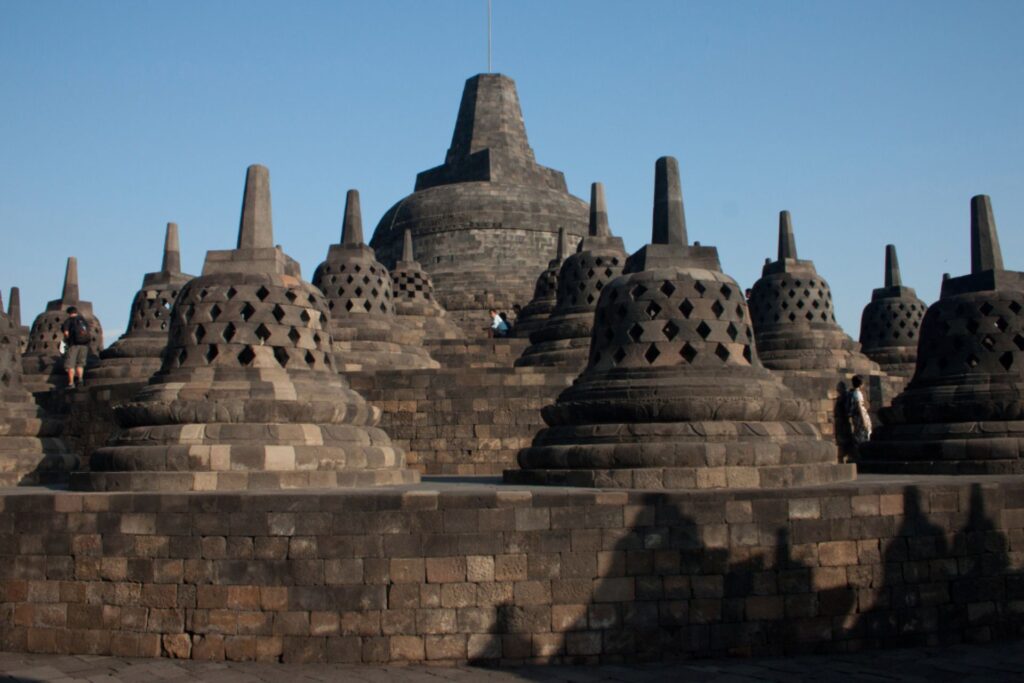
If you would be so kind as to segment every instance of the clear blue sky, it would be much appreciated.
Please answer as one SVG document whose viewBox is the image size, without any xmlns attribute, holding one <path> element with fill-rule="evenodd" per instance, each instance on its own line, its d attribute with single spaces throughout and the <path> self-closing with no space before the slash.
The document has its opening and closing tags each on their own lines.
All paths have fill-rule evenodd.
<svg viewBox="0 0 1024 683">
<path fill-rule="evenodd" d="M 881 281 L 884 243 L 897 244 L 905 281 L 929 302 L 936 298 L 942 273 L 963 274 L 969 269 L 969 198 L 978 192 L 992 195 L 1008 268 L 1024 269 L 1024 2 L 855 1 L 633 2 L 494 0 L 494 69 L 516 79 L 531 142 L 541 163 L 564 171 L 572 193 L 587 199 L 590 181 L 605 182 L 612 227 L 633 251 L 649 239 L 654 160 L 667 153 L 680 159 L 690 238 L 718 246 L 725 270 L 747 287 L 757 278 L 765 256 L 774 255 L 778 210 L 791 209 L 801 257 L 812 258 L 833 287 L 839 321 L 856 338 L 861 308 Z M 412 190 L 416 172 L 443 162 L 465 78 L 486 69 L 486 0 L 320 2 L 208 1 L 201 2 L 1 0 L 0 5 L 0 236 L 0 289 L 21 285 L 27 323 L 59 292 L 66 255 L 78 255 L 83 298 L 93 301 L 111 342 L 124 331 L 130 302 L 144 272 L 158 269 L 165 222 L 180 223 L 185 271 L 199 273 L 206 250 L 234 246 L 245 166 L 260 162 L 271 169 L 276 239 L 301 263 L 307 278 L 339 235 L 345 190 L 360 189 L 367 237 L 386 208 Z"/>
</svg>

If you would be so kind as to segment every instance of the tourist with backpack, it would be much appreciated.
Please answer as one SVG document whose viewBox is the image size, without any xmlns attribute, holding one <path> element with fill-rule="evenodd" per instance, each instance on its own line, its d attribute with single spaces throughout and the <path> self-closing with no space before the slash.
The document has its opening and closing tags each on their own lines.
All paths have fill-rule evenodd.
<svg viewBox="0 0 1024 683">
<path fill-rule="evenodd" d="M 83 376 L 91 341 L 91 333 L 88 322 L 79 313 L 76 307 L 72 306 L 66 310 L 69 317 L 65 320 L 61 327 L 66 348 L 64 359 L 64 367 L 67 373 L 69 389 L 75 387 L 77 375 L 77 386 L 84 386 Z"/>
</svg>

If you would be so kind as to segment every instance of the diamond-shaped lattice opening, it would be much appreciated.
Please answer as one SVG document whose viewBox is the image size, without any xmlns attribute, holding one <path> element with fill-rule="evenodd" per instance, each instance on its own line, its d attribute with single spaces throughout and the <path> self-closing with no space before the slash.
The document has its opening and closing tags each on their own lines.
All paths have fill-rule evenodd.
<svg viewBox="0 0 1024 683">
<path fill-rule="evenodd" d="M 292 327 L 289 331 L 288 336 L 290 340 L 291 340 L 293 344 L 297 344 L 301 338 L 301 335 L 296 328 Z"/>
<path fill-rule="evenodd" d="M 364 310 L 368 312 L 372 309 L 372 305 L 369 300 L 364 300 L 363 305 Z"/>
<path fill-rule="evenodd" d="M 650 344 L 646 350 L 644 354 L 644 358 L 649 364 L 653 364 L 661 354 L 661 353 L 657 348 L 655 344 Z"/>
<path fill-rule="evenodd" d="M 221 308 L 215 303 L 210 310 L 210 318 L 215 321 L 219 316 L 222 312 Z"/>
<path fill-rule="evenodd" d="M 363 270 L 362 269 L 361 265 L 357 263 L 356 265 L 355 263 L 353 270 L 356 272 L 360 272 Z"/>
<path fill-rule="evenodd" d="M 643 329 L 638 323 L 634 323 L 629 329 L 627 333 L 630 338 L 635 342 L 639 342 L 643 334 Z"/>
<path fill-rule="evenodd" d="M 724 313 L 725 309 L 719 300 L 715 300 L 711 307 L 711 310 L 717 318 L 721 318 L 721 315 Z"/>
<path fill-rule="evenodd" d="M 354 291 L 355 296 L 359 297 L 363 295 L 363 291 L 362 287 L 357 287 Z"/>
<path fill-rule="evenodd" d="M 727 285 L 723 285 L 719 290 L 725 299 L 729 299 L 734 291 Z"/>
<path fill-rule="evenodd" d="M 809 321 L 813 321 L 814 316 L 812 312 L 809 311 L 805 313 L 805 318 Z"/>
<path fill-rule="evenodd" d="M 708 324 L 702 320 L 696 329 L 697 333 L 701 336 L 702 339 L 706 339 L 712 330 Z"/>
<path fill-rule="evenodd" d="M 804 301 L 802 300 L 798 300 L 797 304 L 797 307 L 802 309 L 805 305 Z"/>
<path fill-rule="evenodd" d="M 231 342 L 235 335 L 236 335 L 237 329 L 232 323 L 228 323 L 228 324 L 224 329 L 222 333 L 222 338 L 227 342 Z"/>
<path fill-rule="evenodd" d="M 592 294 L 588 294 L 587 299 L 587 304 L 589 305 L 594 303 L 594 295 Z M 574 300 L 575 302 L 575 297 Z"/>
<path fill-rule="evenodd" d="M 309 323 L 311 319 L 311 317 L 308 312 L 308 311 L 304 309 L 301 313 L 300 316 L 300 320 L 305 323 Z"/>
<path fill-rule="evenodd" d="M 661 307 L 657 303 L 652 301 L 646 306 L 645 311 L 648 316 L 652 319 L 656 318 L 661 311 Z"/>
<path fill-rule="evenodd" d="M 179 352 L 177 358 L 178 365 L 180 366 L 184 364 L 188 356 L 186 348 L 182 348 Z"/>
<path fill-rule="evenodd" d="M 796 314 L 792 312 L 790 312 L 788 316 L 788 319 L 791 321 L 789 322 L 794 322 L 796 318 Z"/>
<path fill-rule="evenodd" d="M 256 291 L 256 295 L 259 300 L 263 301 L 269 296 L 270 292 L 266 287 L 261 285 L 259 289 Z"/>
<path fill-rule="evenodd" d="M 649 290 L 642 284 L 638 283 L 632 289 L 630 293 L 634 300 L 638 299 Z"/>
<path fill-rule="evenodd" d="M 379 296 L 379 291 L 375 288 L 371 290 L 371 296 L 375 298 Z"/>
<path fill-rule="evenodd" d="M 693 304 L 687 299 L 684 299 L 681 303 L 678 308 L 685 318 L 689 318 L 694 308 Z"/>
<path fill-rule="evenodd" d="M 196 343 L 201 343 L 204 338 L 206 334 L 206 330 L 202 325 L 198 325 L 193 332 L 193 338 Z"/>
<path fill-rule="evenodd" d="M 370 280 L 369 276 L 365 276 L 364 274 L 364 276 L 362 279 L 363 284 L 369 284 Z"/>
<path fill-rule="evenodd" d="M 247 321 L 255 314 L 256 310 L 248 301 L 245 305 L 240 311 L 244 321 Z"/>
<path fill-rule="evenodd" d="M 614 271 L 610 268 L 606 268 L 604 272 L 605 276 L 606 277 L 610 277 L 613 275 Z"/>
<path fill-rule="evenodd" d="M 189 323 L 194 315 L 195 309 L 194 305 L 189 305 L 184 313 L 184 320 Z"/>
<path fill-rule="evenodd" d="M 813 308 L 818 309 L 820 306 L 820 304 L 818 300 L 813 300 L 811 305 L 812 305 Z"/>
<path fill-rule="evenodd" d="M 251 364 L 255 360 L 256 355 L 252 348 L 247 345 L 237 356 L 238 360 L 241 364 L 246 366 Z"/>
<path fill-rule="evenodd" d="M 349 275 L 346 280 L 346 284 L 351 284 L 353 283 L 355 278 L 351 275 Z"/>
<path fill-rule="evenodd" d="M 695 281 L 694 288 L 699 295 L 703 295 L 706 291 L 706 287 L 699 281 Z"/>
<path fill-rule="evenodd" d="M 677 336 L 681 329 L 671 320 L 662 327 L 662 333 L 667 340 L 671 341 Z"/>
<path fill-rule="evenodd" d="M 744 345 L 742 354 L 744 359 L 749 363 L 752 363 L 752 353 L 750 345 Z"/>
<path fill-rule="evenodd" d="M 622 347 L 619 347 L 613 355 L 612 358 L 616 365 L 620 363 L 626 358 L 626 353 Z"/>
<path fill-rule="evenodd" d="M 684 344 L 680 350 L 680 356 L 688 363 L 692 363 L 697 355 L 697 350 L 692 346 L 688 343 L 684 343 Z"/>
<path fill-rule="evenodd" d="M 209 345 L 205 354 L 204 354 L 207 364 L 212 364 L 219 354 L 219 351 L 217 345 Z"/>
<path fill-rule="evenodd" d="M 208 290 L 204 288 L 200 291 L 198 295 L 198 299 L 201 301 L 205 299 L 205 298 L 208 294 Z"/>
<path fill-rule="evenodd" d="M 739 334 L 739 330 L 731 321 L 726 330 L 727 333 L 734 342 Z"/>
<path fill-rule="evenodd" d="M 996 327 L 1001 331 L 1005 332 L 1009 325 L 1009 324 L 1004 318 L 1000 316 L 995 323 Z"/>
<path fill-rule="evenodd" d="M 237 290 L 232 286 L 227 290 L 226 295 L 229 300 L 233 298 L 238 294 Z"/>
<path fill-rule="evenodd" d="M 1014 337 L 1013 341 L 1019 350 L 1024 350 L 1024 336 L 1018 334 Z"/>
<path fill-rule="evenodd" d="M 628 312 L 628 308 L 624 303 L 616 309 L 616 313 L 619 318 L 625 318 Z"/>
<path fill-rule="evenodd" d="M 790 298 L 794 298 L 796 294 L 796 292 L 794 289 L 790 289 L 788 292 L 789 299 Z"/>
<path fill-rule="evenodd" d="M 730 353 L 727 347 L 720 343 L 716 345 L 715 351 L 715 355 L 721 359 L 724 363 L 729 359 Z"/>
<path fill-rule="evenodd" d="M 255 334 L 260 341 L 260 342 L 265 344 L 271 335 L 271 331 L 265 326 L 267 325 L 261 323 L 255 331 Z"/>
<path fill-rule="evenodd" d="M 287 367 L 287 364 L 290 359 L 290 357 L 285 348 L 281 347 L 275 347 L 273 352 L 275 359 L 282 368 Z"/>
<path fill-rule="evenodd" d="M 307 297 L 307 300 L 311 306 L 316 306 L 318 300 L 317 297 L 310 293 Z"/>
<path fill-rule="evenodd" d="M 338 279 L 336 275 L 332 275 L 329 279 L 329 282 L 332 284 L 336 284 Z"/>
<path fill-rule="evenodd" d="M 966 361 L 968 366 L 971 368 L 975 368 L 979 364 L 980 360 L 973 354 L 968 356 Z"/>
<path fill-rule="evenodd" d="M 1013 301 L 1009 304 L 1009 308 L 1015 315 L 1019 315 L 1024 308 L 1021 304 L 1015 301 Z"/>
<path fill-rule="evenodd" d="M 738 304 L 735 310 L 736 316 L 742 321 L 745 317 L 743 304 Z"/>
<path fill-rule="evenodd" d="M 1010 370 L 1013 364 L 1014 360 L 1012 352 L 1008 351 L 1000 355 L 999 361 L 1006 371 Z"/>
<path fill-rule="evenodd" d="M 671 282 L 666 280 L 660 285 L 659 289 L 665 297 L 671 297 L 674 292 L 675 292 L 676 288 Z"/>
<path fill-rule="evenodd" d="M 984 302 L 979 308 L 979 310 L 983 315 L 988 316 L 992 312 L 993 308 L 989 302 Z"/>
<path fill-rule="evenodd" d="M 587 274 L 587 278 L 592 278 L 595 274 L 595 272 L 593 268 L 592 268 L 588 270 Z"/>
<path fill-rule="evenodd" d="M 995 340 L 989 335 L 985 335 L 981 341 L 982 346 L 989 350 L 993 350 L 995 346 Z"/>
<path fill-rule="evenodd" d="M 275 305 L 274 309 L 272 311 L 272 315 L 279 324 L 284 318 L 286 314 L 283 308 L 279 305 Z"/>
<path fill-rule="evenodd" d="M 308 350 L 305 355 L 305 361 L 309 367 L 314 367 L 316 363 L 316 357 Z"/>
</svg>

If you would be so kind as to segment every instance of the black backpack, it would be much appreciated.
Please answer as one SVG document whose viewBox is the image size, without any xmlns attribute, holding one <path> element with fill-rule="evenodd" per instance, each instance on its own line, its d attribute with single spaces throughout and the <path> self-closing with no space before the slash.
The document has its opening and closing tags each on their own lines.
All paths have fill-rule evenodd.
<svg viewBox="0 0 1024 683">
<path fill-rule="evenodd" d="M 84 318 L 80 316 L 73 317 L 70 336 L 73 345 L 88 345 L 91 341 L 91 334 L 88 323 Z"/>
</svg>

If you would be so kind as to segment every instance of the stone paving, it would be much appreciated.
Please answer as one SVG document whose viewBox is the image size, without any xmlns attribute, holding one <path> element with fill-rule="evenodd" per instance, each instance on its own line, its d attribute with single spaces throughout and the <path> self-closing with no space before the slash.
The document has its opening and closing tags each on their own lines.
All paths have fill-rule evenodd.
<svg viewBox="0 0 1024 683">
<path fill-rule="evenodd" d="M 296 665 L 132 659 L 90 656 L 64 656 L 0 653 L 0 683 L 19 681 L 45 681 L 49 683 L 183 681 L 199 680 L 226 683 L 253 681 L 346 681 L 361 682 L 392 681 L 434 683 L 449 681 L 536 681 L 546 683 L 644 683 L 669 680 L 692 681 L 926 681 L 930 683 L 945 681 L 1024 681 L 1024 641 L 987 644 L 913 648 L 839 655 L 725 660 L 698 660 L 682 663 L 627 666 L 569 666 L 492 669 L 464 667 L 313 665 Z"/>
</svg>

